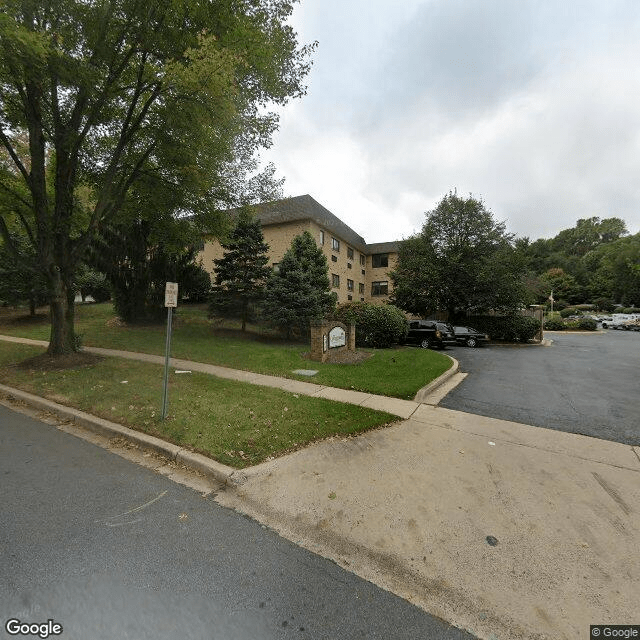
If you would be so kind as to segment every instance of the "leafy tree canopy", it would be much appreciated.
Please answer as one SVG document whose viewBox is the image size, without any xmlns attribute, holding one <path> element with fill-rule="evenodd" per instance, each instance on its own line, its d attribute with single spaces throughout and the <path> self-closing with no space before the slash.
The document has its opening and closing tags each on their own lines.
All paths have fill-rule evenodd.
<svg viewBox="0 0 640 640">
<path fill-rule="evenodd" d="M 0 160 L 0 232 L 9 244 L 11 223 L 16 220 L 33 246 L 51 292 L 52 328 L 50 354 L 73 350 L 73 273 L 98 230 L 121 213 L 133 186 L 173 205 L 173 211 L 192 212 L 194 222 L 215 233 L 209 212 L 242 199 L 239 187 L 255 167 L 254 151 L 269 144 L 278 118 L 265 107 L 302 95 L 312 47 L 299 47 L 293 30 L 285 23 L 293 8 L 290 0 L 164 0 L 160 1 L 114 0 L 107 3 L 90 0 L 5 0 L 0 11 L 0 143 L 6 152 Z M 258 193 L 262 184 L 259 178 L 251 188 Z"/>
<path fill-rule="evenodd" d="M 394 285 L 393 301 L 402 309 L 420 315 L 437 310 L 445 310 L 452 313 L 493 309 L 513 309 L 523 300 L 523 289 L 521 278 L 523 259 L 513 248 L 513 236 L 506 232 L 504 223 L 494 221 L 493 217 L 482 201 L 470 196 L 466 199 L 449 192 L 434 209 L 426 214 L 426 220 L 420 233 L 413 236 L 401 243 L 396 269 L 391 274 Z"/>
<path fill-rule="evenodd" d="M 548 299 L 550 284 L 556 276 L 550 275 L 558 270 L 562 272 L 561 280 L 555 283 L 554 299 L 573 303 L 615 299 L 620 301 L 635 297 L 634 271 L 623 256 L 633 255 L 637 236 L 629 236 L 624 221 L 616 217 L 601 219 L 597 217 L 578 220 L 574 227 L 562 231 L 550 239 L 541 239 L 531 242 L 527 239 L 517 242 L 518 251 L 523 255 L 529 272 L 528 281 L 542 283 L 544 286 L 529 286 L 529 293 L 541 303 Z M 562 298 L 555 294 L 559 291 L 564 292 Z"/>
<path fill-rule="evenodd" d="M 564 272 L 562 268 L 552 268 L 547 271 L 541 276 L 542 288 L 541 292 L 542 296 L 541 302 L 548 299 L 553 294 L 554 300 L 562 301 L 573 304 L 581 302 L 583 297 L 583 289 L 572 275 Z"/>
</svg>

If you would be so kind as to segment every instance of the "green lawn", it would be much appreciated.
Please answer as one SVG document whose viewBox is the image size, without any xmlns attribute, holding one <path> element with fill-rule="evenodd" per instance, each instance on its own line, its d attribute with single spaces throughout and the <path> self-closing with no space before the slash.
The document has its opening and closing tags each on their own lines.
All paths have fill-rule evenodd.
<svg viewBox="0 0 640 640">
<path fill-rule="evenodd" d="M 309 351 L 309 345 L 285 342 L 260 332 L 254 326 L 246 335 L 238 336 L 239 332 L 221 328 L 207 319 L 205 309 L 197 306 L 183 306 L 178 309 L 172 339 L 172 356 L 180 358 L 295 379 L 301 379 L 320 384 L 407 399 L 413 398 L 418 390 L 440 375 L 451 366 L 451 361 L 441 353 L 410 347 L 393 349 L 369 350 L 373 355 L 367 360 L 355 365 L 319 363 L 308 360 L 303 355 Z M 110 303 L 100 304 L 78 305 L 76 311 L 76 332 L 80 334 L 84 345 L 143 352 L 162 355 L 165 348 L 165 326 L 123 327 L 117 322 Z M 49 323 L 44 315 L 40 321 L 17 320 L 0 315 L 0 333 L 17 336 L 47 340 L 49 336 Z M 313 369 L 319 372 L 310 378 L 292 373 L 297 369 Z"/>
<path fill-rule="evenodd" d="M 165 422 L 159 419 L 162 396 L 163 366 L 115 358 L 105 358 L 91 366 L 54 371 L 30 370 L 14 365 L 43 352 L 39 347 L 0 342 L 0 381 L 6 384 L 156 436 L 207 455 L 225 464 L 238 468 L 253 465 L 322 438 L 338 434 L 355 434 L 398 421 L 399 417 L 357 406 L 294 394 L 274 389 L 221 379 L 205 374 L 170 374 L 169 415 Z"/>
</svg>

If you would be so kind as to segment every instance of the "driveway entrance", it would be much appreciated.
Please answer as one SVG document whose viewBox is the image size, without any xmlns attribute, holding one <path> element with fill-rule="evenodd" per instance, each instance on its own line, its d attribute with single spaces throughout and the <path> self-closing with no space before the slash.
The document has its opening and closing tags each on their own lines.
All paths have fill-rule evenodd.
<svg viewBox="0 0 640 640">
<path fill-rule="evenodd" d="M 640 445 L 640 332 L 607 331 L 602 333 L 582 334 L 546 333 L 545 337 L 553 341 L 550 347 L 493 345 L 480 349 L 457 348 L 448 352 L 460 362 L 460 370 L 471 374 L 440 402 L 440 406 L 461 411 L 605 439 L 632 445 Z"/>
</svg>

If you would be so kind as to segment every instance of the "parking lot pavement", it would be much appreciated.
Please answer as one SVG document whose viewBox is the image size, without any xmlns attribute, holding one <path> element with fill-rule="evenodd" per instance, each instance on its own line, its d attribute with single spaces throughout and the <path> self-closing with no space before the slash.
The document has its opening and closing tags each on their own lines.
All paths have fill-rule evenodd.
<svg viewBox="0 0 640 640">
<path fill-rule="evenodd" d="M 590 334 L 546 333 L 545 337 L 553 341 L 550 347 L 527 347 L 492 345 L 477 349 L 460 347 L 447 351 L 460 362 L 460 371 L 470 374 L 438 404 L 442 407 L 634 445 L 640 444 L 640 423 L 638 419 L 638 399 L 640 392 L 640 332 L 607 331 Z"/>
</svg>

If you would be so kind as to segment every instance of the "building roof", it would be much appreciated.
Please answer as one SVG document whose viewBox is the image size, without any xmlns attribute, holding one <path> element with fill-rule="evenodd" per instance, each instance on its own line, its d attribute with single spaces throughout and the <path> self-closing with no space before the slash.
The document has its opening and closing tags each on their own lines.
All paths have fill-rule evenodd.
<svg viewBox="0 0 640 640">
<path fill-rule="evenodd" d="M 367 252 L 371 254 L 383 253 L 398 252 L 400 243 L 400 241 L 391 241 L 393 242 L 375 243 L 366 245 Z"/>
<path fill-rule="evenodd" d="M 398 242 L 392 242 L 367 245 L 363 237 L 358 234 L 327 209 L 321 205 L 310 195 L 306 194 L 251 206 L 256 216 L 263 226 L 303 220 L 312 220 L 327 231 L 334 234 L 364 253 L 398 251 Z"/>
</svg>

